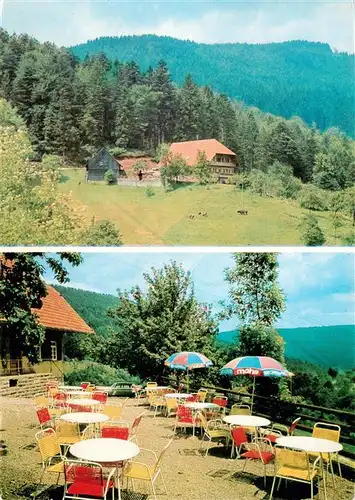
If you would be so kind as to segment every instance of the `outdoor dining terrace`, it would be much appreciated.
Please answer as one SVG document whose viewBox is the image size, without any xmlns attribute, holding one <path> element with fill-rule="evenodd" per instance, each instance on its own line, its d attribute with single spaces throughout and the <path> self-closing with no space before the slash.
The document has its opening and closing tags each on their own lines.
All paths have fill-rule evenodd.
<svg viewBox="0 0 355 500">
<path fill-rule="evenodd" d="M 0 425 L 0 492 L 2 500 L 20 499 L 57 500 L 74 496 L 73 484 L 79 486 L 93 478 L 87 472 L 88 463 L 94 461 L 103 470 L 103 480 L 108 489 L 107 498 L 119 498 L 123 500 L 184 499 L 201 500 L 269 499 L 276 471 L 280 472 L 275 443 L 280 438 L 285 440 L 282 450 L 297 451 L 289 447 L 286 439 L 311 437 L 312 426 L 304 425 L 306 414 L 290 429 L 293 418 L 290 407 L 283 423 L 287 430 L 280 430 L 281 406 L 271 415 L 258 395 L 251 412 L 250 395 L 224 388 L 209 387 L 177 387 L 171 379 L 158 383 L 153 381 L 142 387 L 132 387 L 131 398 L 120 398 L 109 395 L 109 388 L 95 387 L 88 382 L 72 387 L 49 384 L 47 394 L 18 399 L 4 398 L 0 401 L 1 414 Z M 329 441 L 333 450 L 341 449 L 339 470 L 336 451 L 331 453 L 333 469 L 327 466 L 327 453 L 322 453 L 323 471 L 318 452 L 310 463 L 310 470 L 314 472 L 313 499 L 324 498 L 331 500 L 353 500 L 354 492 L 349 446 L 343 440 L 343 428 L 339 440 Z M 276 480 L 272 498 L 276 500 L 312 499 L 309 482 L 295 482 L 289 476 L 289 481 L 282 480 L 279 490 Z M 49 436 L 53 452 L 53 443 L 58 442 L 63 459 L 48 461 L 48 449 L 40 440 Z M 267 459 L 264 464 L 257 453 L 244 455 L 259 448 Z M 84 488 L 79 498 L 105 498 L 90 496 L 90 490 Z M 60 474 L 44 471 L 59 464 Z M 240 428 L 246 433 L 246 442 L 242 444 Z M 266 436 L 274 441 L 261 444 Z M 298 470 L 304 473 L 304 469 L 298 461 Z M 344 454 L 344 447 L 349 450 L 348 459 Z M 154 480 L 155 495 L 150 480 Z M 157 459 L 165 448 L 164 456 Z M 86 475 L 79 477 L 85 468 Z M 110 474 L 110 481 L 105 483 Z"/>
</svg>

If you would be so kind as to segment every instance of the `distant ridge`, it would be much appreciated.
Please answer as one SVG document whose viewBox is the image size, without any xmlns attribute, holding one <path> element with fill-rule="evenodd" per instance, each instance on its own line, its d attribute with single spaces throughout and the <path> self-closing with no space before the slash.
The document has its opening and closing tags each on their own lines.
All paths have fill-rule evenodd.
<svg viewBox="0 0 355 500">
<path fill-rule="evenodd" d="M 339 325 L 335 326 L 326 326 L 286 329 L 280 328 L 276 329 L 285 340 L 285 352 L 287 357 L 299 359 L 328 368 L 332 366 L 344 370 L 349 370 L 355 368 L 355 325 Z M 231 330 L 219 333 L 218 340 L 224 343 L 234 343 L 238 334 L 237 330 Z"/>
<path fill-rule="evenodd" d="M 257 44 L 238 43 L 208 44 L 176 39 L 168 36 L 143 35 L 137 36 L 103 37 L 72 47 L 72 52 L 82 60 L 85 56 L 103 52 L 109 59 L 124 62 L 135 61 L 144 72 L 151 66 L 156 66 L 159 60 L 163 59 L 167 62 L 172 78 L 178 85 L 182 84 L 187 74 L 190 73 L 198 85 L 208 85 L 217 91 L 273 114 L 288 118 L 297 115 L 310 125 L 314 123 L 322 130 L 336 125 L 349 135 L 354 135 L 353 118 L 353 89 L 354 55 L 334 52 L 328 44 L 298 40 L 277 43 Z"/>
</svg>

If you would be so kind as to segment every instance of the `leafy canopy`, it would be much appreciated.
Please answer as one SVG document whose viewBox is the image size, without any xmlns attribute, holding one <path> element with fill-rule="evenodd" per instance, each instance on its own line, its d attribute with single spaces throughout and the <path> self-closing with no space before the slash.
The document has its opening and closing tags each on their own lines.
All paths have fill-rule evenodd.
<svg viewBox="0 0 355 500">
<path fill-rule="evenodd" d="M 119 291 L 119 304 L 110 314 L 117 326 L 109 345 L 108 354 L 112 364 L 129 369 L 130 373 L 138 375 L 143 378 L 161 376 L 165 369 L 164 362 L 172 353 L 186 350 L 201 352 L 208 356 L 217 332 L 217 325 L 211 314 L 210 308 L 199 303 L 195 297 L 191 275 L 175 262 L 171 262 L 158 269 L 152 268 L 151 272 L 144 274 L 146 292 L 137 286 L 128 291 Z"/>
</svg>

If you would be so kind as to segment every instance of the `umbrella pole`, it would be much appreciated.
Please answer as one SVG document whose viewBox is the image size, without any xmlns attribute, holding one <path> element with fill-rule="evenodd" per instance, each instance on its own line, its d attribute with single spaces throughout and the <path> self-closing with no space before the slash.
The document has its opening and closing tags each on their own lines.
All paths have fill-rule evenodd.
<svg viewBox="0 0 355 500">
<path fill-rule="evenodd" d="M 253 386 L 252 397 L 251 410 L 251 414 L 253 411 L 254 395 L 255 391 L 255 377 L 254 375 L 253 382 Z"/>
<path fill-rule="evenodd" d="M 187 393 L 189 393 L 189 371 L 187 367 Z"/>
</svg>

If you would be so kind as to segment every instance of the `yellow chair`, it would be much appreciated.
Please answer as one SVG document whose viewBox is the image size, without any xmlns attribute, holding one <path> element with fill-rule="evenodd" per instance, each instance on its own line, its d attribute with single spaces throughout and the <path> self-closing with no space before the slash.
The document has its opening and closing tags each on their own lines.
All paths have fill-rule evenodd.
<svg viewBox="0 0 355 500">
<path fill-rule="evenodd" d="M 41 456 L 42 460 L 42 467 L 43 471 L 40 479 L 40 483 L 42 483 L 42 480 L 45 473 L 54 473 L 58 475 L 56 484 L 58 484 L 59 479 L 60 475 L 64 472 L 64 468 L 63 463 L 64 455 L 62 454 L 60 445 L 55 431 L 51 428 L 47 428 L 36 433 L 35 436 Z M 52 462 L 56 461 L 56 463 Z"/>
<path fill-rule="evenodd" d="M 155 387 L 159 386 L 158 385 L 157 382 L 147 382 L 146 384 L 146 388 Z"/>
<path fill-rule="evenodd" d="M 207 391 L 205 390 L 200 389 L 197 394 L 198 394 L 199 400 L 199 402 L 205 402 L 207 395 Z"/>
<path fill-rule="evenodd" d="M 37 407 L 41 407 L 45 406 L 48 407 L 49 403 L 49 402 L 48 398 L 44 395 L 37 395 L 39 396 L 35 396 L 34 401 L 35 406 Z"/>
<path fill-rule="evenodd" d="M 313 499 L 313 487 L 314 481 L 319 474 L 319 468 L 320 456 L 311 464 L 308 452 L 291 450 L 279 447 L 276 445 L 274 449 L 275 453 L 275 469 L 271 492 L 270 495 L 270 500 L 272 500 L 276 479 L 279 478 L 277 489 L 278 490 L 282 479 L 297 481 L 310 484 L 311 488 L 311 499 Z"/>
<path fill-rule="evenodd" d="M 140 452 L 147 452 L 152 454 L 154 458 L 154 462 L 150 464 L 145 463 L 136 461 L 128 462 L 125 467 L 123 471 L 123 479 L 126 478 L 127 480 L 127 490 L 129 481 L 131 479 L 132 489 L 134 489 L 133 480 L 149 481 L 151 485 L 153 491 L 154 499 L 157 500 L 156 492 L 154 484 L 158 477 L 160 476 L 162 480 L 164 487 L 166 495 L 168 495 L 167 489 L 161 469 L 163 458 L 166 451 L 170 445 L 173 440 L 172 438 L 162 451 L 158 458 L 154 451 L 142 448 L 140 448 Z"/>
<path fill-rule="evenodd" d="M 80 431 L 78 423 L 68 422 L 59 419 L 54 422 L 54 429 L 57 435 L 59 444 L 65 447 L 68 447 L 80 441 L 81 437 Z"/>
<path fill-rule="evenodd" d="M 119 420 L 121 417 L 123 410 L 122 406 L 119 405 L 107 404 L 103 407 L 102 413 L 108 416 L 110 420 Z"/>
<path fill-rule="evenodd" d="M 150 409 L 154 409 L 154 417 L 156 417 L 158 410 L 159 410 L 159 408 L 162 413 L 166 408 L 166 400 L 164 396 L 160 395 L 156 395 L 155 397 L 152 397 L 150 404 Z"/>
<path fill-rule="evenodd" d="M 338 443 L 340 439 L 341 428 L 339 425 L 320 422 L 315 423 L 313 428 L 312 437 L 330 440 Z M 329 466 L 332 473 L 333 484 L 335 487 L 335 478 L 332 460 L 335 457 L 338 465 L 339 476 L 342 478 L 342 474 L 339 459 L 339 453 L 322 453 L 323 464 L 326 464 L 326 473 L 329 474 Z M 319 453 L 310 452 L 309 456 L 313 458 L 318 457 Z"/>
<path fill-rule="evenodd" d="M 233 404 L 230 411 L 230 415 L 246 415 L 250 416 L 251 415 L 251 411 L 250 406 L 246 405 L 238 404 Z"/>
<path fill-rule="evenodd" d="M 166 398 L 166 405 L 167 415 L 168 417 L 172 415 L 175 416 L 177 411 L 178 405 L 178 403 L 177 398 L 172 398 L 168 397 L 170 398 Z"/>
<path fill-rule="evenodd" d="M 225 441 L 227 447 L 231 438 L 231 434 L 230 429 L 226 428 L 221 419 L 216 419 L 207 421 L 205 417 L 202 413 L 198 413 L 198 418 L 200 422 L 201 427 L 204 432 L 202 438 L 200 449 L 203 447 L 204 439 L 207 438 L 208 440 L 208 444 L 206 450 L 205 456 L 207 456 L 212 440 L 217 440 L 217 442 Z"/>
</svg>

